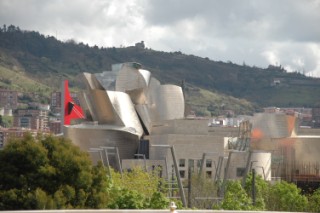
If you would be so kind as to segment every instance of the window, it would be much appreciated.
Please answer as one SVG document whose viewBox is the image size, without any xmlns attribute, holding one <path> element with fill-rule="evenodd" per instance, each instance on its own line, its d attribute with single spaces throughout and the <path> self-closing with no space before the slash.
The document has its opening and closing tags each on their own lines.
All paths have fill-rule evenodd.
<svg viewBox="0 0 320 213">
<path fill-rule="evenodd" d="M 185 178 L 185 171 L 184 170 L 180 170 L 179 172 L 180 174 L 180 178 Z"/>
<path fill-rule="evenodd" d="M 179 159 L 179 167 L 185 167 L 185 159 Z"/>
<path fill-rule="evenodd" d="M 237 168 L 236 174 L 237 172 L 236 176 L 237 174 L 237 177 L 242 177 L 243 176 L 245 172 L 245 168 Z"/>
<path fill-rule="evenodd" d="M 206 171 L 206 177 L 208 178 L 212 178 L 212 171 Z"/>
<path fill-rule="evenodd" d="M 206 162 L 206 167 L 208 168 L 212 168 L 212 160 L 211 159 L 207 159 Z"/>
</svg>

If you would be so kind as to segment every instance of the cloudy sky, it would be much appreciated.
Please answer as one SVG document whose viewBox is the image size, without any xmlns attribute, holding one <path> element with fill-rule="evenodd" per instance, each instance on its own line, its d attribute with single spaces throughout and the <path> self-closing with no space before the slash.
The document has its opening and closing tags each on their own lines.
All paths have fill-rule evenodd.
<svg viewBox="0 0 320 213">
<path fill-rule="evenodd" d="M 52 35 L 63 41 L 71 39 L 91 45 L 110 47 L 130 46 L 144 40 L 146 47 L 156 50 L 171 52 L 176 51 L 208 58 L 217 61 L 230 61 L 234 63 L 266 68 L 269 64 L 284 66 L 288 71 L 297 71 L 302 72 L 309 76 L 320 77 L 320 0 L 227 0 L 223 1 L 217 0 L 184 0 L 0 0 L 0 24 L 19 26 L 22 30 L 34 30 L 46 35 Z"/>
</svg>

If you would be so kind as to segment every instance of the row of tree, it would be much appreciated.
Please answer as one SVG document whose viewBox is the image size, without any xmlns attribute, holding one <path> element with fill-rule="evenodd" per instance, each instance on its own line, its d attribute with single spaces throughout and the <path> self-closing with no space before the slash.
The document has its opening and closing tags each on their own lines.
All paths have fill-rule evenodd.
<svg viewBox="0 0 320 213">
<path fill-rule="evenodd" d="M 93 208 L 98 209 L 102 208 L 121 209 L 159 209 L 168 208 L 169 200 L 167 196 L 169 192 L 167 188 L 167 182 L 159 176 L 158 171 L 146 172 L 140 168 L 136 168 L 129 172 L 125 171 L 122 175 L 111 170 L 111 176 L 101 164 L 93 165 L 88 153 L 82 151 L 68 140 L 62 137 L 44 136 L 33 137 L 28 134 L 23 140 L 11 140 L 0 152 L 0 210 L 57 209 L 68 209 L 79 208 L 84 209 Z M 243 187 L 239 181 L 229 181 L 226 185 L 213 182 L 212 180 L 194 174 L 191 180 L 188 203 L 190 208 L 207 208 L 231 210 L 257 210 L 280 211 L 299 211 L 320 212 L 320 189 L 309 195 L 303 195 L 297 186 L 283 181 L 271 184 L 260 177 L 255 177 L 255 200 L 252 199 L 252 175 L 248 176 Z M 222 191 L 224 195 L 220 200 L 219 196 Z M 179 208 L 181 208 L 181 202 L 177 201 Z M 171 195 L 177 193 L 170 191 Z"/>
</svg>

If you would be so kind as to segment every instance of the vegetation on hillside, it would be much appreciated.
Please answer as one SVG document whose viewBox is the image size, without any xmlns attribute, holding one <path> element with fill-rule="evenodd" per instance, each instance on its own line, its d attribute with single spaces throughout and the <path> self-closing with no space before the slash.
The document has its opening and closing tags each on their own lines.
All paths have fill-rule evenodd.
<svg viewBox="0 0 320 213">
<path fill-rule="evenodd" d="M 169 52 L 156 51 L 139 45 L 121 48 L 90 46 L 81 42 L 77 43 L 73 40 L 62 42 L 51 36 L 44 36 L 37 32 L 20 30 L 18 26 L 3 26 L 0 30 L 0 71 L 10 73 L 15 72 L 32 79 L 37 82 L 32 90 L 46 91 L 50 88 L 57 90 L 62 79 L 69 79 L 71 87 L 77 86 L 77 75 L 85 71 L 93 73 L 110 70 L 112 64 L 133 61 L 140 63 L 163 83 L 172 83 L 178 85 L 183 81 L 191 87 L 201 88 L 215 95 L 223 94 L 234 97 L 240 100 L 223 103 L 227 108 L 235 107 L 239 114 L 252 113 L 259 107 L 273 106 L 284 107 L 314 107 L 317 103 L 320 92 L 320 79 L 307 77 L 298 72 L 288 73 L 280 66 L 270 66 L 264 69 L 250 66 L 216 61 L 191 55 L 186 55 L 180 52 Z M 197 108 L 198 103 L 194 103 L 192 95 L 188 95 L 187 100 L 199 114 L 204 115 L 210 114 L 215 115 L 219 109 L 212 109 L 213 105 Z M 5 87 L 13 83 L 12 77 L 2 75 L 0 86 Z M 203 99 L 195 98 L 201 102 L 211 102 L 202 94 Z M 243 101 L 242 106 L 234 106 Z M 22 85 L 17 85 L 10 88 L 16 88 Z M 249 108 L 243 109 L 247 103 Z"/>
</svg>

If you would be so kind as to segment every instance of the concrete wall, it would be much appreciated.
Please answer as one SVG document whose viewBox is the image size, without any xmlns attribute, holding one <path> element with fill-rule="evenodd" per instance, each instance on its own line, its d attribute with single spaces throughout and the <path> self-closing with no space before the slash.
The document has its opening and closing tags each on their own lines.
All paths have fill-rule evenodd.
<svg viewBox="0 0 320 213">
<path fill-rule="evenodd" d="M 254 150 L 251 155 L 251 159 L 252 165 L 251 169 L 255 169 L 257 175 L 258 175 L 262 176 L 265 180 L 270 181 L 271 181 L 271 152 L 264 151 L 258 150 Z"/>
<path fill-rule="evenodd" d="M 207 135 L 208 133 L 208 120 L 196 120 L 180 119 L 177 119 L 173 120 L 168 120 L 155 123 L 152 124 L 152 133 L 153 135 L 164 134 L 181 134 L 202 135 Z"/>
<path fill-rule="evenodd" d="M 320 136 L 320 128 L 299 128 L 295 131 L 297 131 L 297 135 L 316 135 Z"/>
<path fill-rule="evenodd" d="M 139 167 L 148 171 L 153 171 L 161 168 L 158 167 L 161 167 L 162 171 L 161 176 L 163 177 L 167 177 L 168 175 L 167 165 L 165 160 L 153 160 L 145 159 L 147 160 L 141 159 L 123 159 L 122 162 L 122 169 L 125 170 L 129 170 L 136 167 Z"/>
<path fill-rule="evenodd" d="M 185 173 L 184 178 L 187 178 L 188 168 L 189 166 L 193 167 L 195 172 L 199 171 L 200 167 L 199 160 L 200 162 L 204 153 L 211 153 L 205 158 L 212 161 L 212 165 L 209 167 L 205 167 L 205 171 L 211 171 L 211 176 L 214 177 L 216 169 L 214 165 L 217 165 L 219 156 L 223 156 L 225 144 L 224 140 L 220 137 L 216 137 L 212 135 L 192 135 L 171 134 L 167 135 L 154 135 L 150 136 L 150 159 L 167 159 L 168 168 L 170 169 L 173 164 L 173 161 L 171 151 L 169 148 L 158 147 L 154 147 L 151 145 L 167 145 L 171 146 L 174 145 L 175 153 L 179 165 L 180 163 L 179 170 Z M 192 165 L 188 164 L 192 163 Z"/>
</svg>

